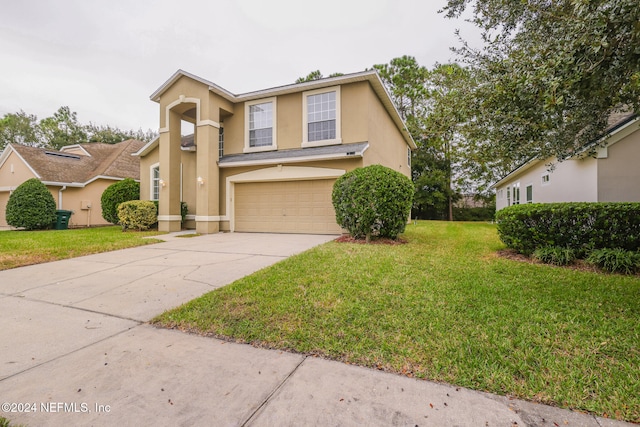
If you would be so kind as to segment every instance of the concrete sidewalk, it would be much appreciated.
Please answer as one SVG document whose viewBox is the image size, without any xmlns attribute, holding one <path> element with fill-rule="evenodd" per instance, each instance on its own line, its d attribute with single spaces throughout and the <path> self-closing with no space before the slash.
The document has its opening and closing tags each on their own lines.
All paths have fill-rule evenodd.
<svg viewBox="0 0 640 427">
<path fill-rule="evenodd" d="M 15 423 L 29 426 L 104 425 L 137 426 L 153 425 L 182 426 L 240 425 L 255 426 L 305 425 L 536 426 L 617 426 L 625 423 L 441 384 L 427 382 L 312 357 L 232 343 L 151 327 L 145 323 L 157 314 L 257 270 L 333 238 L 328 236 L 249 234 L 234 233 L 185 238 L 168 237 L 166 243 L 9 270 L 0 272 L 0 311 L 3 317 L 0 332 L 0 401 L 5 403 L 0 414 Z"/>
</svg>

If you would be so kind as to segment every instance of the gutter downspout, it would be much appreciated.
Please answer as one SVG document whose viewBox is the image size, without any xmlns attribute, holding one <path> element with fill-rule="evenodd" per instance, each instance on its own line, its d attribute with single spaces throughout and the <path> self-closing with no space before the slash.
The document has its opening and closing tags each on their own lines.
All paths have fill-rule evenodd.
<svg viewBox="0 0 640 427">
<path fill-rule="evenodd" d="M 67 188 L 66 184 L 59 189 L 58 200 L 58 208 L 59 210 L 63 209 L 62 204 L 63 199 L 62 194 L 62 192 L 66 190 Z"/>
</svg>

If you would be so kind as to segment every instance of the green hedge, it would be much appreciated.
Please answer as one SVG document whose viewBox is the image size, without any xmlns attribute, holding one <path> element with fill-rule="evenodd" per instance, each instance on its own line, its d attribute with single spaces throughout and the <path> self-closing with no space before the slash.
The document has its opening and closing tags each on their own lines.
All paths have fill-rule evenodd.
<svg viewBox="0 0 640 427">
<path fill-rule="evenodd" d="M 551 203 L 549 204 L 536 204 L 516 205 L 502 209 L 496 213 L 496 221 L 500 238 L 507 246 L 521 253 L 529 255 L 538 248 L 550 246 L 572 248 L 580 256 L 594 249 L 607 248 L 618 248 L 630 251 L 640 250 L 640 203 Z"/>
<path fill-rule="evenodd" d="M 116 182 L 105 189 L 101 197 L 101 206 L 103 218 L 107 221 L 114 224 L 118 224 L 118 205 L 123 202 L 133 200 L 139 200 L 140 196 L 140 184 L 131 178 L 128 178 L 121 181 Z"/>
<path fill-rule="evenodd" d="M 20 185 L 12 192 L 7 203 L 5 215 L 7 223 L 13 227 L 22 228 L 29 230 L 50 228 L 51 224 L 56 222 L 56 204 L 53 197 L 45 185 L 39 180 L 35 178 L 31 178 Z"/>
<path fill-rule="evenodd" d="M 403 232 L 410 216 L 414 192 L 414 186 L 410 179 L 401 173 L 380 165 L 373 165 L 356 169 L 341 176 L 334 184 L 332 198 L 337 223 L 354 237 L 359 238 L 365 237 L 367 241 L 373 236 L 395 239 Z"/>
</svg>

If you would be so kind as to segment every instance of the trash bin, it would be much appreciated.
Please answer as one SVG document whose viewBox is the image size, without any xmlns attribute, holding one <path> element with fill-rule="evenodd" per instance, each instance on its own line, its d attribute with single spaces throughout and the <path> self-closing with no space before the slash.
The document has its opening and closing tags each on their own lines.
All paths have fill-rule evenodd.
<svg viewBox="0 0 640 427">
<path fill-rule="evenodd" d="M 68 225 L 70 216 L 72 215 L 72 211 L 64 210 L 57 210 L 56 213 L 57 217 L 56 221 L 53 225 L 53 227 L 57 230 L 64 230 L 68 229 Z"/>
</svg>

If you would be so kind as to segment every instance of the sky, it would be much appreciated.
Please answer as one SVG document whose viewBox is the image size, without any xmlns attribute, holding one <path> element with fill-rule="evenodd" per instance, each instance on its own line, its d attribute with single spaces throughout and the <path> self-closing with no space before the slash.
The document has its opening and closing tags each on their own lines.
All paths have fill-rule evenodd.
<svg viewBox="0 0 640 427">
<path fill-rule="evenodd" d="M 0 0 L 0 116 L 22 110 L 41 119 L 51 116 L 60 106 L 69 106 L 82 124 L 110 125 L 126 130 L 157 130 L 159 123 L 159 107 L 149 96 L 179 69 L 195 74 L 237 94 L 288 84 L 318 69 L 326 76 L 335 72 L 348 73 L 361 71 L 404 55 L 414 56 L 419 64 L 431 68 L 436 62 L 443 63 L 456 59 L 449 47 L 461 45 L 454 31 L 459 29 L 463 38 L 472 42 L 479 39 L 479 33 L 468 21 L 447 19 L 437 11 L 446 4 L 446 0 L 153 0 Z"/>
</svg>

